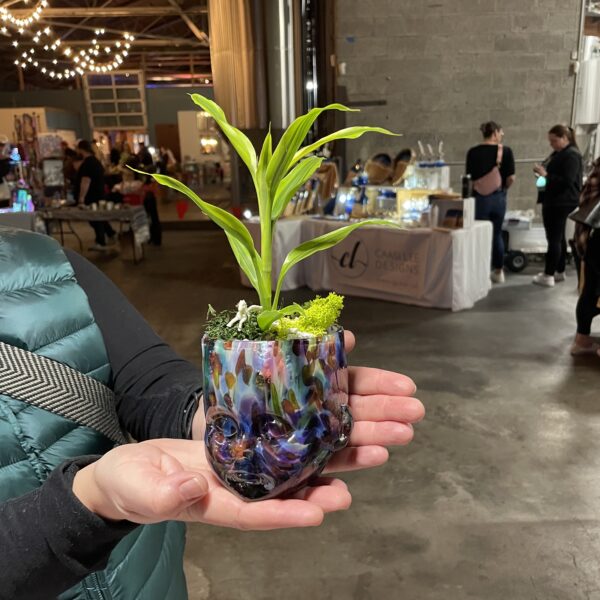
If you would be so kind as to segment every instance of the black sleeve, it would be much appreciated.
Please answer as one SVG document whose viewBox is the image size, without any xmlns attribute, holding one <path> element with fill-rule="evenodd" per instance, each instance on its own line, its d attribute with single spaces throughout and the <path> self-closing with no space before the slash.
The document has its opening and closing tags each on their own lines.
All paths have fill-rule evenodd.
<svg viewBox="0 0 600 600">
<path fill-rule="evenodd" d="M 509 177 L 515 174 L 515 164 L 514 155 L 510 147 L 505 146 L 503 150 L 503 156 L 501 165 L 501 169 L 502 177 L 504 181 Z"/>
<path fill-rule="evenodd" d="M 113 388 L 117 397 L 119 418 L 126 429 L 137 441 L 164 437 L 177 438 L 190 438 L 192 420 L 198 406 L 198 396 L 201 392 L 202 380 L 201 372 L 193 365 L 180 357 L 160 338 L 120 291 L 106 276 L 79 254 L 66 250 L 66 254 L 74 269 L 79 284 L 87 294 L 93 313 L 104 339 L 113 374 Z"/>
<path fill-rule="evenodd" d="M 93 175 L 90 162 L 89 160 L 85 159 L 80 165 L 78 173 L 80 180 L 84 177 L 92 178 Z"/>
<path fill-rule="evenodd" d="M 138 525 L 125 521 L 118 522 L 108 521 L 89 511 L 72 492 L 72 483 L 77 471 L 96 460 L 97 456 L 87 456 L 63 463 L 53 471 L 41 487 L 27 494 L 0 504 L 0 600 L 21 598 L 47 600 L 76 584 L 92 572 L 105 568 L 110 553 L 120 540 Z"/>
<path fill-rule="evenodd" d="M 472 148 L 467 152 L 466 163 L 465 172 L 473 177 L 474 163 L 474 148 Z"/>
<path fill-rule="evenodd" d="M 580 185 L 581 181 L 582 163 L 580 155 L 574 152 L 567 152 L 563 151 L 553 160 L 549 164 L 547 170 L 547 185 L 552 187 L 553 192 L 561 192 L 567 189 L 571 184 L 576 185 Z"/>
</svg>

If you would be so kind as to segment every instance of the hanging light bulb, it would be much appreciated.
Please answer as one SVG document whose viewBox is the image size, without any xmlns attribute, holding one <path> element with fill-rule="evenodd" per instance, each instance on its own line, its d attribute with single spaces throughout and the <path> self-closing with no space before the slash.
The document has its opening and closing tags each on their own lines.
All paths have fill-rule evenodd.
<svg viewBox="0 0 600 600">
<path fill-rule="evenodd" d="M 52 64 L 56 65 L 66 57 L 72 62 L 72 66 L 65 68 L 63 75 L 66 78 L 73 77 L 78 74 L 85 74 L 85 70 L 100 73 L 107 73 L 119 68 L 128 54 L 127 50 L 120 51 L 122 47 L 129 49 L 134 38 L 131 34 L 125 33 L 121 41 L 116 41 L 113 45 L 107 44 L 101 46 L 97 37 L 92 40 L 89 48 L 75 51 L 67 45 L 63 45 L 63 51 L 60 56 L 55 55 L 51 60 Z M 50 44 L 44 44 L 43 49 L 47 52 L 57 52 L 57 48 L 63 43 L 59 38 L 49 39 Z M 34 43 L 39 44 L 43 33 L 52 38 L 50 28 L 48 27 L 39 31 L 33 36 Z M 96 36 L 102 36 L 106 32 L 103 28 L 95 31 Z M 43 73 L 47 73 L 53 77 L 60 75 L 52 70 L 49 74 L 46 69 Z M 23 57 L 30 63 L 34 63 L 33 59 L 29 61 L 29 55 L 25 53 Z M 102 56 L 107 60 L 96 62 L 96 57 Z M 35 49 L 30 49 L 31 56 L 35 53 Z M 18 44 L 16 41 L 12 43 L 16 48 Z M 2 17 L 2 11 L 0 7 L 0 17 Z"/>
</svg>

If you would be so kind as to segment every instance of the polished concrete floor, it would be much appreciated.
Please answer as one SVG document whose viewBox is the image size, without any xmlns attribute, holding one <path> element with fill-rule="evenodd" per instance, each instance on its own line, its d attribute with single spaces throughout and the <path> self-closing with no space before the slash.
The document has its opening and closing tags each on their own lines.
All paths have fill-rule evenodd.
<svg viewBox="0 0 600 600">
<path fill-rule="evenodd" d="M 574 328 L 575 276 L 551 290 L 530 285 L 531 268 L 525 275 L 511 275 L 472 310 L 456 314 L 364 299 L 347 298 L 343 323 L 357 334 L 358 344 L 350 362 L 401 371 L 415 379 L 428 412 L 410 447 L 393 449 L 389 464 L 373 471 L 345 475 L 355 498 L 350 511 L 329 516 L 319 529 L 248 534 L 198 525 L 189 527 L 187 563 L 191 599 L 238 600 L 304 599 L 325 600 L 460 600 L 464 599 L 553 600 L 600 600 L 600 359 L 572 359 L 567 352 Z M 219 308 L 229 306 L 250 293 L 241 288 L 234 260 L 221 233 L 207 231 L 166 232 L 163 248 L 148 248 L 146 261 L 137 266 L 114 256 L 94 259 L 166 339 L 187 358 L 198 362 L 200 330 L 208 301 Z M 299 289 L 290 299 L 306 300 L 311 292 Z"/>
</svg>

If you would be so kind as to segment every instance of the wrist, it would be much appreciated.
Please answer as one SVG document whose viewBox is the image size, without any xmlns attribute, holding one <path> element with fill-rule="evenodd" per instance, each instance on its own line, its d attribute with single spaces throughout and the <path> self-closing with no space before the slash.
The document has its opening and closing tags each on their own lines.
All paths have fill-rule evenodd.
<svg viewBox="0 0 600 600">
<path fill-rule="evenodd" d="M 204 437 L 205 429 L 205 417 L 203 407 L 203 397 L 201 393 L 198 397 L 198 401 L 197 408 L 192 421 L 191 435 L 191 439 L 197 441 L 203 441 Z"/>
<path fill-rule="evenodd" d="M 77 472 L 73 480 L 72 489 L 73 493 L 80 502 L 91 512 L 105 519 L 117 521 L 124 518 L 109 499 L 98 486 L 95 475 L 95 471 L 96 463 L 92 463 Z"/>
</svg>

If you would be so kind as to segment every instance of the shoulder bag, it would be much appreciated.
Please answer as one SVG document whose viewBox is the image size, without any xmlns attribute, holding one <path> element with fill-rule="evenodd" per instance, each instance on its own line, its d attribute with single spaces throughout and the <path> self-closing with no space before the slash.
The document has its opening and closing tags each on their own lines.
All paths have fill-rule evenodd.
<svg viewBox="0 0 600 600">
<path fill-rule="evenodd" d="M 115 396 L 112 390 L 98 381 L 64 364 L 0 341 L 0 393 L 29 404 L 56 414 L 99 432 L 118 444 L 127 443 L 127 439 L 121 428 L 115 408 Z"/>
<path fill-rule="evenodd" d="M 496 160 L 496 163 L 490 171 L 482 177 L 473 182 L 473 189 L 479 194 L 483 196 L 487 196 L 492 194 L 502 187 L 502 179 L 500 171 L 500 167 L 502 162 L 503 150 L 503 146 L 499 143 Z"/>
</svg>

